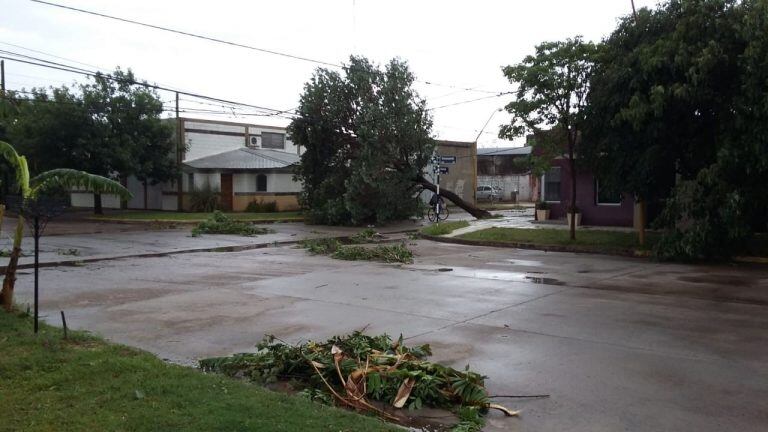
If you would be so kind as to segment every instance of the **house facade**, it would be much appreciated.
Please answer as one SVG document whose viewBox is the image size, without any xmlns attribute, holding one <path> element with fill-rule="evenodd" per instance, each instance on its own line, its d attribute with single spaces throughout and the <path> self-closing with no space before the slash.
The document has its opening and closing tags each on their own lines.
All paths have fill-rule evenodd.
<svg viewBox="0 0 768 432">
<path fill-rule="evenodd" d="M 300 148 L 292 143 L 287 137 L 285 128 L 229 122 L 191 119 L 182 119 L 183 141 L 186 147 L 181 164 L 183 174 L 181 182 L 182 196 L 181 205 L 184 210 L 192 210 L 192 195 L 197 191 L 211 191 L 219 194 L 219 204 L 223 211 L 244 211 L 251 202 L 275 202 L 279 211 L 298 210 L 298 195 L 301 190 L 301 184 L 293 180 L 293 166 L 299 162 Z"/>
<path fill-rule="evenodd" d="M 633 226 L 635 218 L 635 202 L 631 194 L 612 191 L 605 188 L 601 189 L 599 181 L 591 172 L 577 169 L 576 178 L 576 205 L 581 213 L 581 221 L 584 225 L 607 226 Z M 551 161 L 549 170 L 540 178 L 541 190 L 540 199 L 550 204 L 550 219 L 560 219 L 565 218 L 570 204 L 571 188 L 571 174 L 567 158 L 560 157 Z"/>
</svg>

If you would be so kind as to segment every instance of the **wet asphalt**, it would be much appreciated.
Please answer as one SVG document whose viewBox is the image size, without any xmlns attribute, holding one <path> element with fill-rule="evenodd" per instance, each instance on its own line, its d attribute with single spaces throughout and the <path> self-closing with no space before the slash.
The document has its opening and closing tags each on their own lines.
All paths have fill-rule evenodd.
<svg viewBox="0 0 768 432">
<path fill-rule="evenodd" d="M 233 252 L 211 252 L 143 258 L 128 258 L 41 270 L 41 309 L 52 324 L 59 324 L 59 310 L 65 310 L 69 326 L 92 331 L 112 340 L 148 350 L 171 361 L 193 365 L 196 359 L 250 350 L 267 333 L 291 342 L 326 338 L 364 328 L 371 333 L 403 334 L 410 343 L 431 343 L 435 359 L 462 368 L 467 365 L 488 376 L 487 385 L 493 395 L 549 394 L 549 399 L 497 399 L 502 403 L 523 412 L 519 419 L 490 414 L 487 431 L 768 431 L 768 287 L 768 268 L 743 266 L 692 266 L 654 263 L 646 260 L 590 255 L 452 245 L 421 240 L 408 242 L 417 255 L 414 264 L 400 265 L 337 261 L 288 246 Z M 18 283 L 18 302 L 25 303 L 31 298 L 31 270 L 23 270 Z"/>
</svg>

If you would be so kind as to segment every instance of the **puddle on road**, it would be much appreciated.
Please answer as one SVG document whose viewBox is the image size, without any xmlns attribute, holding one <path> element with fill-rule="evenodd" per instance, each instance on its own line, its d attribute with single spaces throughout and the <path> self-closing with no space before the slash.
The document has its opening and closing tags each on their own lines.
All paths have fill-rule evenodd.
<svg viewBox="0 0 768 432">
<path fill-rule="evenodd" d="M 501 271 L 489 269 L 480 269 L 465 267 L 449 267 L 451 269 L 448 273 L 448 267 L 439 266 L 419 265 L 403 266 L 407 270 L 436 272 L 449 274 L 453 276 L 468 277 L 473 278 L 517 282 L 525 282 L 537 284 L 552 285 L 564 285 L 565 283 L 557 279 L 539 276 L 540 272 L 515 272 Z"/>
<path fill-rule="evenodd" d="M 531 267 L 542 267 L 543 263 L 540 261 L 529 260 L 511 259 L 506 260 L 502 261 L 486 262 L 487 265 L 499 265 L 504 266 L 515 265 Z"/>
</svg>

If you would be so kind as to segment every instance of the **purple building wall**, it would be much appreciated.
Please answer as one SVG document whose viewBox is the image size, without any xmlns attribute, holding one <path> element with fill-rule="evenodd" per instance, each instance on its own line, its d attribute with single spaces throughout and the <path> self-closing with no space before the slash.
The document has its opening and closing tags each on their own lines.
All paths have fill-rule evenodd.
<svg viewBox="0 0 768 432">
<path fill-rule="evenodd" d="M 581 224 L 586 225 L 619 226 L 633 226 L 634 208 L 634 201 L 632 196 L 628 194 L 622 194 L 621 204 L 597 204 L 597 192 L 594 176 L 589 172 L 579 172 L 577 168 L 576 186 L 577 206 L 581 212 Z M 571 194 L 571 175 L 567 159 L 557 159 L 551 162 L 552 167 L 561 167 L 560 196 L 560 203 L 550 202 L 550 219 L 557 219 L 565 218 Z"/>
</svg>

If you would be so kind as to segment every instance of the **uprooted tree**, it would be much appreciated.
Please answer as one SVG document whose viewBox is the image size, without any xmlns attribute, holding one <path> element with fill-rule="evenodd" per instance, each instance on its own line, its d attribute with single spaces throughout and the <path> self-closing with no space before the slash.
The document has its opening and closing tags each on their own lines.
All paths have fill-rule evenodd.
<svg viewBox="0 0 768 432">
<path fill-rule="evenodd" d="M 304 184 L 300 200 L 311 222 L 329 224 L 381 223 L 407 218 L 418 213 L 422 205 L 418 193 L 422 188 L 435 191 L 437 187 L 423 175 L 436 144 L 431 137 L 432 119 L 424 103 L 412 87 L 415 78 L 405 62 L 396 59 L 389 62 L 383 70 L 366 59 L 352 56 L 341 72 L 320 68 L 305 86 L 296 117 L 288 128 L 292 141 L 305 149 L 296 171 L 296 178 Z M 489 213 L 466 202 L 451 191 L 441 188 L 441 195 L 477 218 L 490 217 Z"/>
</svg>

